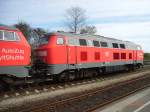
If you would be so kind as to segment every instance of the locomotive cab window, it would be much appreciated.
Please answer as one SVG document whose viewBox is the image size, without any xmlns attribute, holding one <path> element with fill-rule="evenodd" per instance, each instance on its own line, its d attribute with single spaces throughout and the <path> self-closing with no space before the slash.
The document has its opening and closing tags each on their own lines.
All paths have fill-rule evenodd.
<svg viewBox="0 0 150 112">
<path fill-rule="evenodd" d="M 5 40 L 11 41 L 15 40 L 14 33 L 15 32 L 12 32 L 4 31 L 4 34 Z"/>
<path fill-rule="evenodd" d="M 49 39 L 49 35 L 45 35 L 45 36 L 40 38 L 39 41 L 40 46 L 41 45 L 46 44 L 48 44 Z"/>
<path fill-rule="evenodd" d="M 95 47 L 100 47 L 100 45 L 99 41 L 97 41 L 93 40 L 93 43 Z"/>
<path fill-rule="evenodd" d="M 116 43 L 112 43 L 113 48 L 119 48 L 118 44 Z"/>
<path fill-rule="evenodd" d="M 59 45 L 63 45 L 64 43 L 64 39 L 59 37 L 58 39 L 57 37 L 57 44 Z"/>
<path fill-rule="evenodd" d="M 20 39 L 17 33 L 14 33 L 14 37 L 16 41 L 19 41 Z"/>
<path fill-rule="evenodd" d="M 103 47 L 108 47 L 108 46 L 107 42 L 100 42 L 102 48 Z"/>
<path fill-rule="evenodd" d="M 0 40 L 3 40 L 3 31 L 0 31 Z"/>
<path fill-rule="evenodd" d="M 120 44 L 120 48 L 125 49 L 125 45 L 124 44 Z"/>
<path fill-rule="evenodd" d="M 20 39 L 16 32 L 6 31 L 0 31 L 0 40 L 9 41 L 19 41 Z"/>
<path fill-rule="evenodd" d="M 81 46 L 87 46 L 87 43 L 85 39 L 79 39 L 79 42 Z"/>
</svg>

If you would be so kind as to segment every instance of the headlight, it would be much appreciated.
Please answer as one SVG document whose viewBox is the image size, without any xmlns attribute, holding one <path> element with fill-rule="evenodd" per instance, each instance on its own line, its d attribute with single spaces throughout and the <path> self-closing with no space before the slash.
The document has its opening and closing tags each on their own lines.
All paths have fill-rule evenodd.
<svg viewBox="0 0 150 112">
<path fill-rule="evenodd" d="M 38 51 L 36 55 L 39 56 L 47 56 L 47 51 Z"/>
</svg>

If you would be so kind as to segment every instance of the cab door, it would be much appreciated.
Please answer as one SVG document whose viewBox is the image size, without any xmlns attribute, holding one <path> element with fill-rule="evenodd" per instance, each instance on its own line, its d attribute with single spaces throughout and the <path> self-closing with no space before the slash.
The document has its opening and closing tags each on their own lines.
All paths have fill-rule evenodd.
<svg viewBox="0 0 150 112">
<path fill-rule="evenodd" d="M 135 49 L 133 52 L 133 63 L 136 64 L 137 60 L 137 51 Z"/>
<path fill-rule="evenodd" d="M 74 37 L 68 37 L 68 43 L 67 47 L 68 51 L 67 49 L 68 53 L 67 55 L 68 61 L 68 68 L 71 69 L 76 69 L 77 59 L 77 39 Z"/>
</svg>

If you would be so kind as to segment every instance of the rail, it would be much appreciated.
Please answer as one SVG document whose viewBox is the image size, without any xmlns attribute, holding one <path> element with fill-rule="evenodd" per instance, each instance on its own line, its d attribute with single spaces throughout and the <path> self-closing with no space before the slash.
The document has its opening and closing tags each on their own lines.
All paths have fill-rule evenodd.
<svg viewBox="0 0 150 112">
<path fill-rule="evenodd" d="M 144 60 L 144 65 L 150 65 L 150 60 Z"/>
<path fill-rule="evenodd" d="M 13 109 L 9 110 L 8 111 L 31 112 L 90 112 L 100 107 L 116 100 L 128 95 L 144 88 L 150 86 L 150 74 L 147 73 L 142 76 L 125 81 L 116 83 L 115 84 L 100 88 L 95 89 L 93 90 L 87 91 L 81 94 L 74 97 L 73 97 L 59 101 L 55 100 L 54 101 L 48 100 L 49 99 L 43 101 L 31 104 L 28 104 L 22 107 L 16 108 L 11 108 Z"/>
</svg>

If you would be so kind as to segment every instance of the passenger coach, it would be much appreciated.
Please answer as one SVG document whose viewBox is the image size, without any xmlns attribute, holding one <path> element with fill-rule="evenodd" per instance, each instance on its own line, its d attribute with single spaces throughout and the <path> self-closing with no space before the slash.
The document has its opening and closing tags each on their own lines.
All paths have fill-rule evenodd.
<svg viewBox="0 0 150 112">
<path fill-rule="evenodd" d="M 58 32 L 56 33 L 51 33 L 46 35 L 40 39 L 40 44 L 38 48 L 36 50 L 36 59 L 38 60 L 35 65 L 39 74 L 40 75 L 44 75 L 52 76 L 53 79 L 62 80 L 70 79 L 79 78 L 85 77 L 85 75 L 91 76 L 92 75 L 96 75 L 102 72 L 109 72 L 126 69 L 127 70 L 141 67 L 143 64 L 143 52 L 141 48 L 142 47 L 131 42 L 125 41 L 120 40 L 106 37 L 97 35 L 78 34 L 74 34 L 62 32 Z"/>
</svg>

